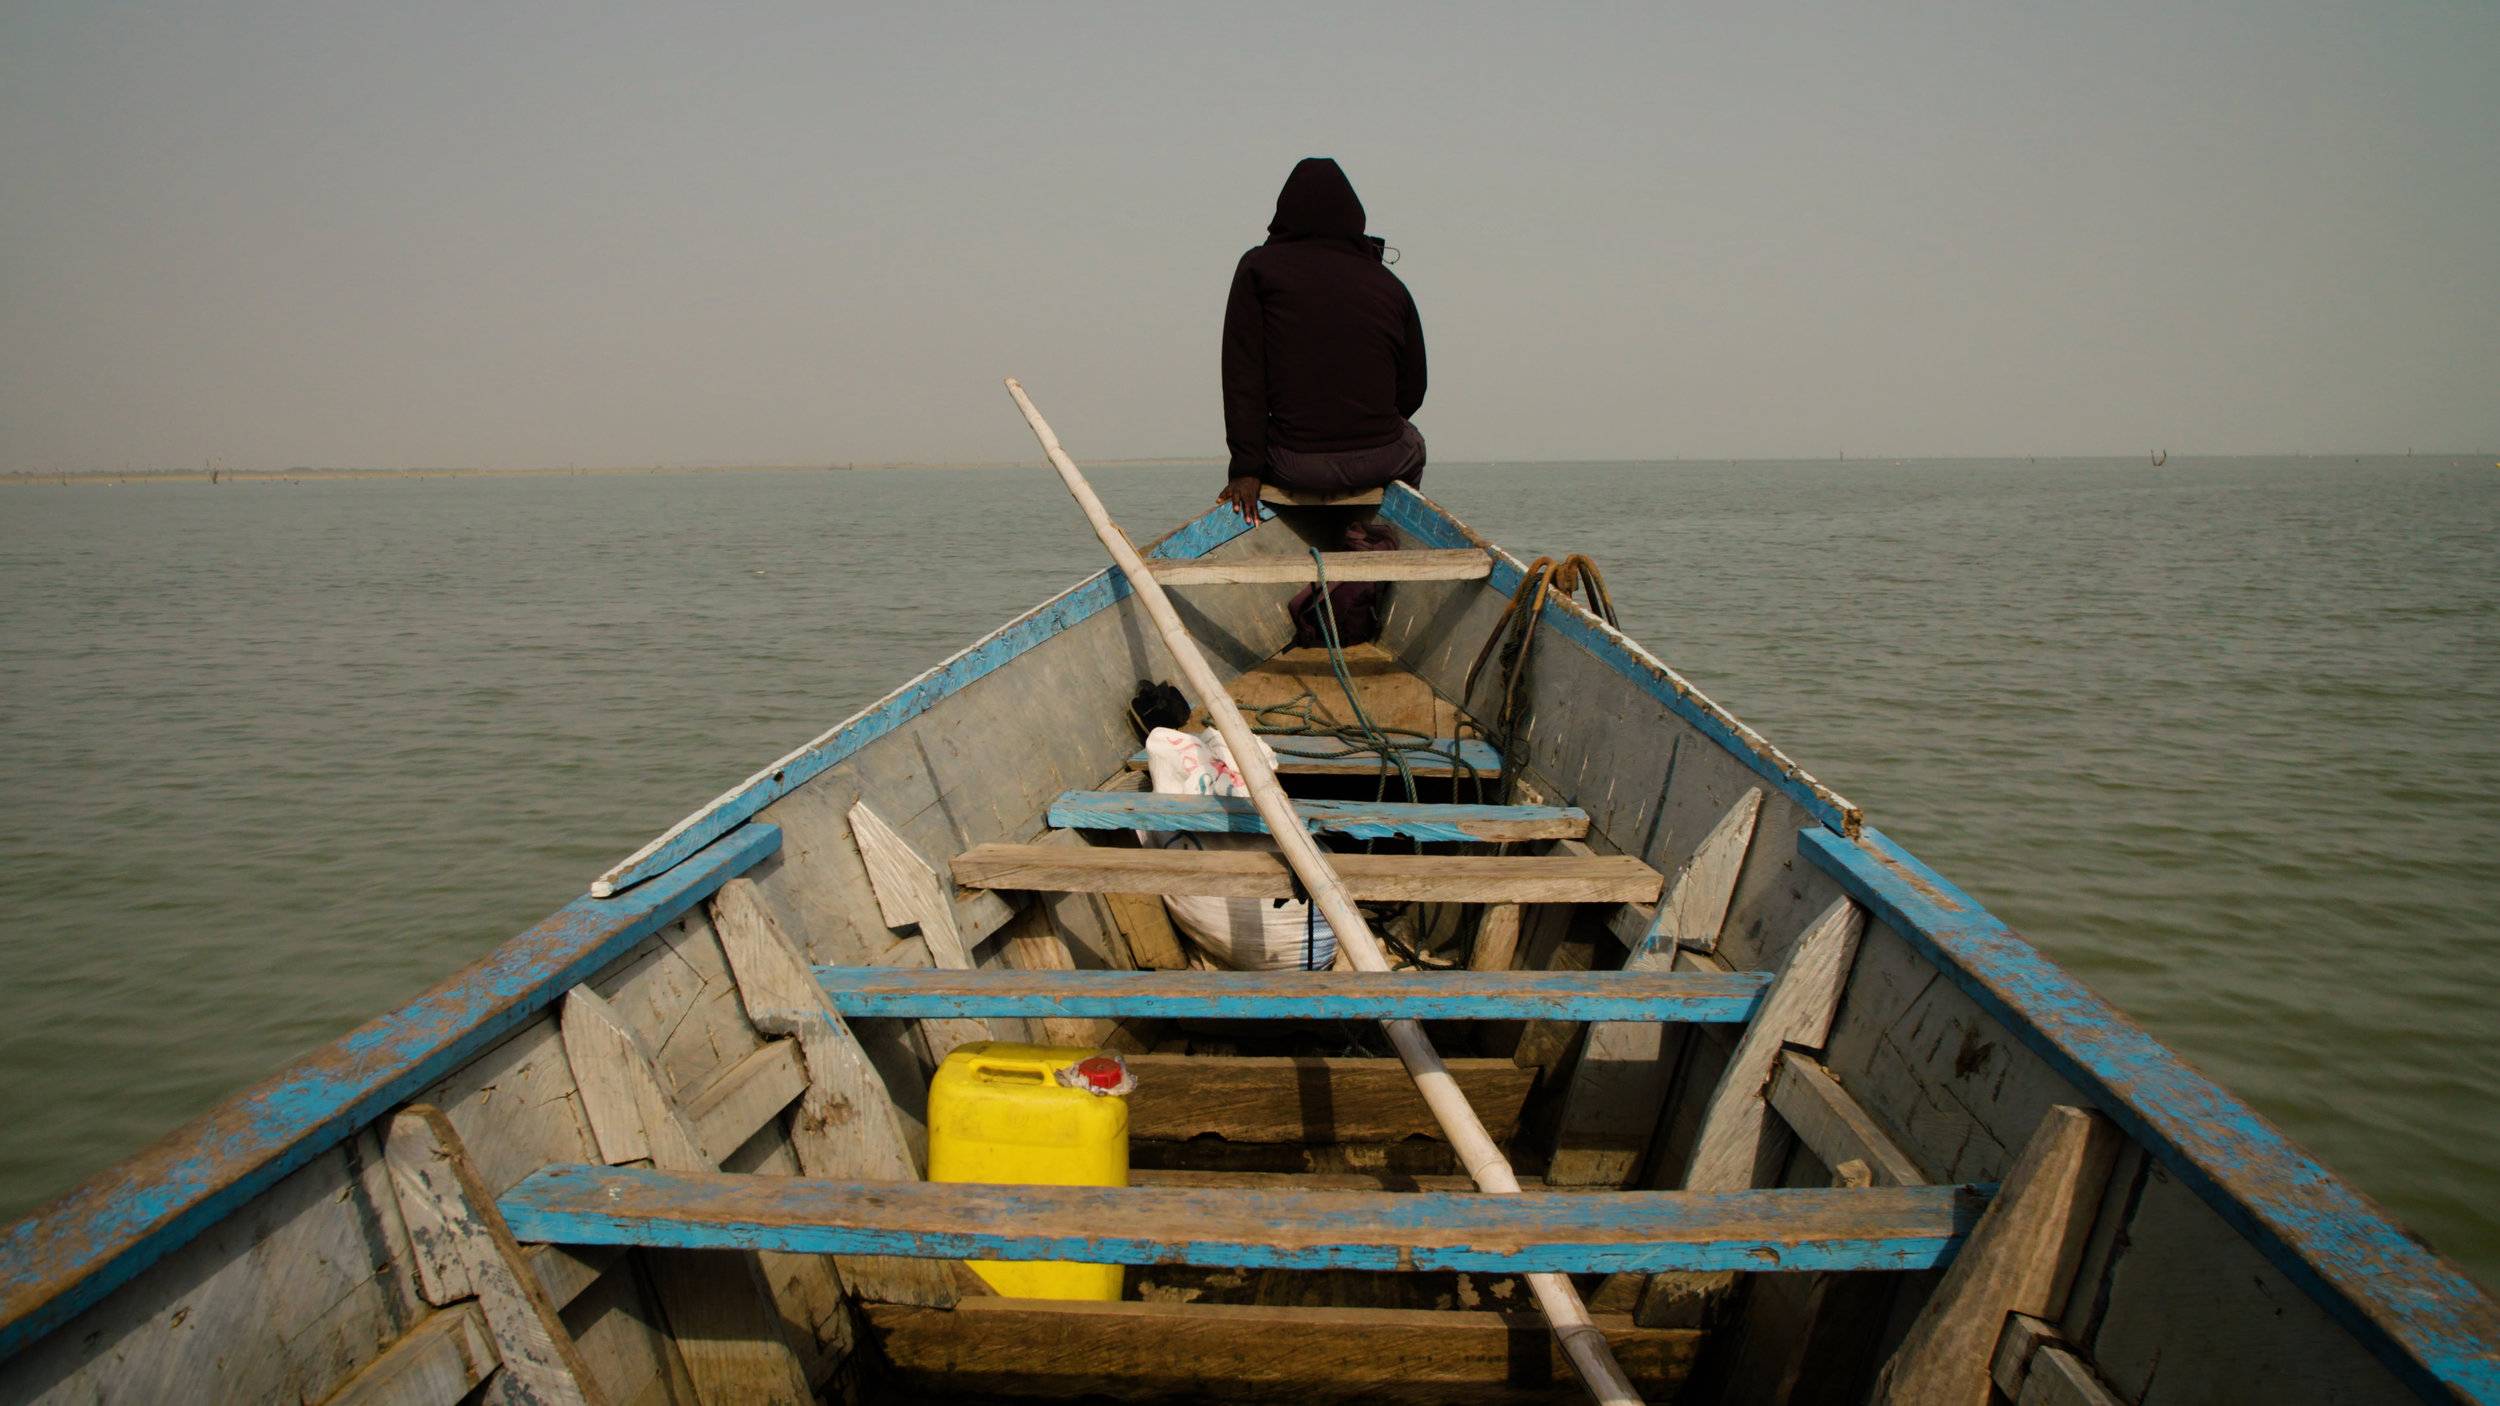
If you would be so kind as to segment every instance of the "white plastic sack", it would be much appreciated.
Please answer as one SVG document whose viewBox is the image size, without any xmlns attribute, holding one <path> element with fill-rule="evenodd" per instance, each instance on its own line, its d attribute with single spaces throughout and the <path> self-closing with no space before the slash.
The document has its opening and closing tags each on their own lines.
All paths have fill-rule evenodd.
<svg viewBox="0 0 2500 1406">
<path fill-rule="evenodd" d="M 1167 895 L 1165 903 L 1180 931 L 1198 948 L 1223 965 L 1242 970 L 1324 969 L 1333 964 L 1337 940 L 1327 920 L 1302 901 Z M 1159 727 L 1148 735 L 1146 753 L 1155 793 L 1247 797 L 1248 791 L 1219 732 L 1212 729 L 1196 735 Z M 1140 832 L 1144 844 L 1212 850 L 1251 849 L 1277 852 L 1273 840 L 1264 836 L 1196 833 Z M 1262 742 L 1258 743 L 1272 766 L 1274 753 Z"/>
</svg>

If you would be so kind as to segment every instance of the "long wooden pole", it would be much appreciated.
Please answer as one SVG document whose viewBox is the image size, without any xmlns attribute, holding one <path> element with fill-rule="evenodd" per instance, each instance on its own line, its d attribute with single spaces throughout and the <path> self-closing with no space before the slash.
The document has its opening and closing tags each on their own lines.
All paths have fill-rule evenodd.
<svg viewBox="0 0 2500 1406">
<path fill-rule="evenodd" d="M 1341 948 L 1359 971 L 1386 972 L 1391 970 L 1376 938 L 1279 784 L 1256 737 L 1203 656 L 1134 545 L 1110 515 L 1015 378 L 1004 382 L 1058 473 L 1149 614 L 1197 702 L 1207 710 L 1281 852 L 1334 931 Z M 1381 1024 L 1470 1176 L 1487 1194 L 1519 1194 L 1515 1174 L 1416 1021 L 1388 1019 Z M 1606 1406 L 1638 1406 L 1641 1402 L 1567 1275 L 1548 1273 L 1527 1275 L 1534 1295 L 1592 1396 Z"/>
</svg>

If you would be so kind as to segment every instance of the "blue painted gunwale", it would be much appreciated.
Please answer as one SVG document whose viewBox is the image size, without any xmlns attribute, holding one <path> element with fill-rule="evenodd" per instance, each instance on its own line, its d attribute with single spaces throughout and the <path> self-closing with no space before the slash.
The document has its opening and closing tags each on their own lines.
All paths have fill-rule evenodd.
<svg viewBox="0 0 2500 1406">
<path fill-rule="evenodd" d="M 377 1017 L 273 1075 L 0 1233 L 0 1361 L 10 1357 L 384 1113 L 453 1071 L 737 876 L 779 849 L 782 835 L 775 825 L 752 825 L 717 840 L 668 875 L 620 900 L 577 899 L 396 1011 Z"/>
<path fill-rule="evenodd" d="M 620 893 L 665 871 L 802 784 L 1030 650 L 1129 596 L 1132 587 L 1117 567 L 1106 567 L 1015 619 L 759 771 L 682 820 L 595 880 L 591 892 L 598 898 Z M 1144 555 L 1164 559 L 1195 558 L 1250 530 L 1236 510 L 1221 504 L 1151 544 Z M 1273 518 L 1272 510 L 1262 508 L 1263 521 Z"/>
<path fill-rule="evenodd" d="M 1947 1263 L 1975 1222 L 1993 1188 L 1957 1186 L 1520 1195 L 987 1185 L 963 1183 L 853 1183 L 595 1166 L 541 1168 L 498 1200 L 517 1239 L 534 1242 L 776 1250 L 781 1252 L 1256 1267 L 1518 1272 L 1820 1271 L 1927 1269 Z"/>
<path fill-rule="evenodd" d="M 960 970 L 818 966 L 815 976 L 845 1017 L 1148 1017 L 1279 1020 L 1342 1019 L 1534 1019 L 1742 1024 L 1749 1021 L 1770 981 L 1770 973 L 1642 973 L 1614 971 L 1448 972 L 1277 972 Z"/>
<path fill-rule="evenodd" d="M 1459 805 L 1296 799 L 1294 809 L 1313 830 L 1367 840 L 1401 837 L 1430 842 L 1472 842 L 1483 837 L 1465 827 L 1488 822 L 1546 822 L 1574 837 L 1587 833 L 1588 815 L 1575 807 Z M 1070 790 L 1056 798 L 1047 813 L 1047 824 L 1057 829 L 1117 829 L 1209 833 L 1266 834 L 1268 826 L 1248 797 Z"/>
<path fill-rule="evenodd" d="M 1548 599 L 1542 629 L 1555 630 L 1615 669 L 1831 828 L 1854 835 L 1863 817 L 1860 809 L 1832 790 L 1630 638 L 1558 594 Z M 1381 506 L 1381 517 L 1425 547 L 1440 548 L 1478 547 L 1492 556 L 1491 590 L 1507 596 L 1515 593 L 1524 577 L 1524 564 L 1406 485 L 1393 483 Z"/>
<path fill-rule="evenodd" d="M 2500 1403 L 2500 1313 L 2474 1282 L 2405 1232 L 2387 1213 L 2318 1163 L 2257 1112 L 2202 1074 L 1879 830 L 1868 826 L 1854 842 L 1825 830 L 1801 831 L 1799 849 L 2062 1076 L 2081 1089 L 2426 1401 Z"/>
<path fill-rule="evenodd" d="M 2466 1275 L 2414 1240 L 2379 1207 L 2323 1167 L 2248 1106 L 2206 1078 L 1881 832 L 1863 825 L 1862 814 L 1627 638 L 1567 599 L 1549 600 L 1544 626 L 1576 642 L 1697 727 L 1821 820 L 1826 829 L 1800 832 L 1800 849 L 2065 1078 L 2082 1090 L 2427 1402 L 2500 1404 L 2500 1310 Z M 1516 592 L 1524 565 L 1406 486 L 1392 485 L 1381 514 L 1424 546 L 1485 546 L 1494 556 L 1493 590 Z"/>
</svg>

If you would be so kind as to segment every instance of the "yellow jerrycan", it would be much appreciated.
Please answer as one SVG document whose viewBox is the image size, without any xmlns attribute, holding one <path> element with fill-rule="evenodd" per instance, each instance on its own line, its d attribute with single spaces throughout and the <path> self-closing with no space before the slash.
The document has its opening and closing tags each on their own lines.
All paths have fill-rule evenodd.
<svg viewBox="0 0 2500 1406">
<path fill-rule="evenodd" d="M 1125 1187 L 1128 1183 L 1128 1108 L 1122 1096 L 1134 1083 L 1119 1060 L 1096 1049 L 983 1041 L 959 1046 L 945 1058 L 932 1083 L 928 1104 L 929 1179 L 934 1182 Z M 971 1268 L 1001 1296 L 1116 1301 L 1123 1295 L 1124 1266 L 1059 1261 L 970 1261 Z"/>
</svg>

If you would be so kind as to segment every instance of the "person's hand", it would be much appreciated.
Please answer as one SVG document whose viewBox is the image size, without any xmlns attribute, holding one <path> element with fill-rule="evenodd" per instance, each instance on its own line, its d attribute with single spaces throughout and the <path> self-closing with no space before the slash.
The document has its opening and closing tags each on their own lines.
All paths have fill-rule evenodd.
<svg viewBox="0 0 2500 1406">
<path fill-rule="evenodd" d="M 1261 480 L 1254 476 L 1232 478 L 1216 499 L 1218 503 L 1229 503 L 1238 510 L 1250 526 L 1255 527 L 1259 523 Z"/>
</svg>

